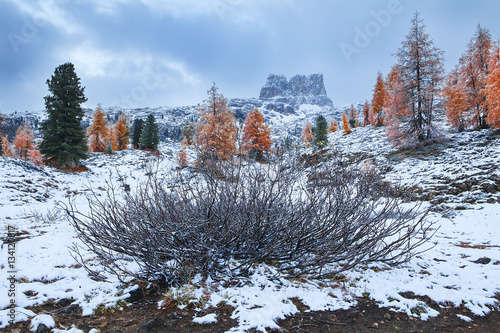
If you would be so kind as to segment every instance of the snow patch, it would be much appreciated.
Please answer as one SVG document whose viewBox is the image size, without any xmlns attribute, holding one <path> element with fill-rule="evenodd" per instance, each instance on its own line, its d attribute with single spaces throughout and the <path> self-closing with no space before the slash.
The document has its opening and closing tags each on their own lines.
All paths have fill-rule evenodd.
<svg viewBox="0 0 500 333">
<path fill-rule="evenodd" d="M 206 324 L 213 323 L 217 322 L 217 318 L 216 314 L 212 313 L 213 314 L 208 314 L 204 316 L 200 317 L 197 317 L 193 318 L 193 322 L 200 324 Z"/>
<path fill-rule="evenodd" d="M 39 325 L 43 324 L 44 325 L 48 328 L 52 328 L 55 326 L 55 322 L 53 318 L 49 315 L 43 314 L 39 315 L 37 315 L 33 318 L 31 320 L 31 324 L 30 329 L 32 332 L 36 332 Z"/>
</svg>

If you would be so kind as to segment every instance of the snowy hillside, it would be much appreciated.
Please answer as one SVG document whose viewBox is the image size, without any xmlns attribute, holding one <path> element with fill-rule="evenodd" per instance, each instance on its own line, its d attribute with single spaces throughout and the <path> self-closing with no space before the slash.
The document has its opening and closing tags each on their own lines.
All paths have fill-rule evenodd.
<svg viewBox="0 0 500 333">
<path fill-rule="evenodd" d="M 387 141 L 382 128 L 355 128 L 351 136 L 337 132 L 329 135 L 330 144 L 349 154 L 362 155 L 382 172 L 387 181 L 400 182 L 412 188 L 416 198 L 426 199 L 425 206 L 433 206 L 429 218 L 434 223 L 435 233 L 432 248 L 399 267 L 390 267 L 382 264 L 358 266 L 333 279 L 324 280 L 304 279 L 291 280 L 280 277 L 273 266 L 261 265 L 254 268 L 249 277 L 234 281 L 225 280 L 215 281 L 193 277 L 192 284 L 164 291 L 170 298 L 177 299 L 180 309 L 190 302 L 197 305 L 193 321 L 207 326 L 220 320 L 213 309 L 222 302 L 232 307 L 232 318 L 238 324 L 230 330 L 238 333 L 253 328 L 264 332 L 266 328 L 278 328 L 277 321 L 300 311 L 293 301 L 298 298 L 309 311 L 344 309 L 356 306 L 360 297 L 368 297 L 380 305 L 424 319 L 437 315 L 440 309 L 463 306 L 463 312 L 459 318 L 468 321 L 489 313 L 499 303 L 495 297 L 500 291 L 500 170 L 500 139 L 498 133 L 486 130 L 478 132 L 451 133 L 448 141 L 416 151 L 397 151 Z M 95 281 L 73 258 L 69 248 L 80 243 L 74 230 L 57 207 L 71 199 L 84 212 L 88 209 L 83 198 L 90 188 L 104 195 L 110 181 L 117 183 L 119 179 L 133 188 L 146 179 L 152 164 L 163 174 L 169 174 L 177 165 L 178 142 L 160 145 L 161 157 L 135 150 L 122 151 L 112 155 L 94 154 L 85 162 L 90 171 L 76 174 L 65 173 L 51 168 L 40 169 L 23 162 L 0 157 L 0 236 L 4 243 L 14 237 L 7 232 L 14 230 L 16 243 L 14 267 L 8 267 L 8 244 L 3 244 L 0 271 L 0 329 L 9 325 L 9 289 L 15 288 L 16 322 L 30 320 L 34 331 L 38 322 L 54 328 L 54 332 L 82 332 L 62 325 L 57 319 L 61 312 L 70 307 L 81 308 L 81 316 L 88 316 L 104 307 L 126 307 L 130 292 L 138 287 L 135 283 L 123 284 L 114 275 L 107 274 L 108 282 Z M 285 115 L 271 111 L 267 116 L 276 124 L 287 125 L 323 111 L 322 107 L 302 105 L 295 115 Z M 187 117 L 195 107 L 170 111 L 169 120 Z M 82 252 L 83 259 L 88 265 L 98 267 L 96 259 L 92 253 Z M 60 309 L 46 313 L 38 306 L 48 302 L 59 305 Z M 166 109 L 144 109 L 158 113 L 160 119 Z M 16 283 L 11 284 L 7 276 L 16 275 Z M 130 270 L 136 269 L 133 263 L 124 259 Z M 434 303 L 422 301 L 423 296 L 430 298 Z M 166 303 L 160 302 L 158 308 L 166 308 Z"/>
</svg>

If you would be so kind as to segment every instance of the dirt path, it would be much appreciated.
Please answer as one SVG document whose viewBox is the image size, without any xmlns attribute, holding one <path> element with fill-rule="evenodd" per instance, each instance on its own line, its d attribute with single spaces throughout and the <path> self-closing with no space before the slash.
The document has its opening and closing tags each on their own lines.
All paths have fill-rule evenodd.
<svg viewBox="0 0 500 333">
<path fill-rule="evenodd" d="M 409 316 L 404 313 L 393 312 L 386 308 L 380 308 L 370 300 L 364 298 L 358 300 L 358 306 L 347 310 L 312 312 L 307 312 L 307 308 L 297 299 L 292 300 L 301 312 L 278 322 L 278 325 L 283 328 L 283 332 L 344 332 L 348 333 L 363 332 L 476 332 L 493 333 L 500 332 L 500 312 L 497 308 L 486 317 L 475 317 L 467 310 L 463 308 L 439 308 L 430 301 L 426 303 L 439 311 L 440 315 L 425 321 Z M 200 312 L 188 307 L 182 310 L 174 307 L 159 310 L 157 306 L 160 296 L 155 295 L 138 300 L 118 312 L 82 317 L 80 309 L 76 306 L 69 305 L 69 301 L 56 304 L 48 304 L 31 310 L 40 313 L 49 313 L 55 318 L 58 328 L 69 328 L 73 325 L 87 333 L 92 328 L 98 329 L 101 333 L 112 332 L 130 333 L 138 332 L 225 332 L 238 325 L 235 319 L 230 318 L 234 308 L 227 306 L 215 308 Z M 193 317 L 198 317 L 214 312 L 217 316 L 217 323 L 211 324 L 197 324 L 192 321 Z M 25 322 L 12 326 L 1 332 L 7 332 L 20 333 L 29 332 L 29 323 Z M 475 319 L 470 323 L 458 318 L 457 313 Z M 49 331 L 40 330 L 36 333 L 44 333 Z M 276 330 L 269 332 L 280 332 Z"/>
</svg>

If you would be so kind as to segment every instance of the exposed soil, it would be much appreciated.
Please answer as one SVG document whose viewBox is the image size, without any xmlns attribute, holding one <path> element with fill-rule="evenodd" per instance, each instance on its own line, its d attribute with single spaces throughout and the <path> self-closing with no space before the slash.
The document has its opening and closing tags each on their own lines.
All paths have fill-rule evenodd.
<svg viewBox="0 0 500 333">
<path fill-rule="evenodd" d="M 500 332 L 500 311 L 496 308 L 486 316 L 482 317 L 474 316 L 466 308 L 441 308 L 427 297 L 409 296 L 424 301 L 431 307 L 439 311 L 440 315 L 425 321 L 409 316 L 404 313 L 394 312 L 387 308 L 380 308 L 370 300 L 365 298 L 359 299 L 358 306 L 347 310 L 312 312 L 307 312 L 308 308 L 297 299 L 292 299 L 293 303 L 297 306 L 300 312 L 283 320 L 278 320 L 278 325 L 283 328 L 282 332 L 406 332 L 478 332 L 491 333 Z M 124 310 L 112 313 L 82 317 L 79 307 L 69 305 L 72 300 L 61 301 L 57 304 L 49 304 L 31 309 L 37 313 L 47 313 L 53 316 L 58 328 L 69 328 L 73 325 L 87 333 L 92 328 L 98 329 L 101 333 L 112 332 L 130 333 L 135 332 L 225 332 L 238 325 L 236 320 L 230 318 L 234 309 L 226 305 L 200 312 L 190 308 L 180 310 L 174 306 L 164 309 L 158 309 L 157 302 L 161 299 L 157 294 L 139 300 L 126 306 Z M 192 321 L 193 317 L 199 317 L 211 313 L 217 313 L 217 322 L 213 324 L 197 324 Z M 1 332 L 11 332 L 20 333 L 29 332 L 29 322 L 24 322 L 9 327 Z M 470 323 L 458 318 L 457 314 L 466 315 L 474 320 Z M 38 333 L 50 332 L 40 329 Z M 269 332 L 280 332 L 276 329 Z M 253 329 L 249 332 L 258 332 Z"/>
</svg>

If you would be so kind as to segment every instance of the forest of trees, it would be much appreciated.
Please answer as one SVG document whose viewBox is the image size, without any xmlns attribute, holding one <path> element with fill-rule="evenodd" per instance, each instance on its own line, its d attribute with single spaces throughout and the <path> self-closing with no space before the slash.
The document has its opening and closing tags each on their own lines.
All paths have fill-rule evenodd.
<svg viewBox="0 0 500 333">
<path fill-rule="evenodd" d="M 352 129 L 359 126 L 385 127 L 388 139 L 396 146 L 420 146 L 440 140 L 442 136 L 435 125 L 438 112 L 444 112 L 451 126 L 458 131 L 500 128 L 500 45 L 492 41 L 490 32 L 479 25 L 454 69 L 446 74 L 443 67 L 443 52 L 435 46 L 419 13 L 414 14 L 408 33 L 395 54 L 395 62 L 386 77 L 379 71 L 376 76 L 371 103 L 367 99 L 361 107 L 346 109 L 340 119 L 327 119 L 322 115 L 304 122 L 301 138 L 305 147 L 324 148 L 329 144 L 328 133 L 339 131 L 339 121 L 344 135 L 352 134 Z M 198 163 L 208 160 L 228 160 L 236 156 L 242 156 L 259 161 L 265 161 L 274 152 L 280 150 L 277 142 L 271 142 L 271 129 L 258 109 L 250 111 L 242 124 L 236 119 L 225 98 L 214 84 L 208 92 L 208 97 L 200 108 L 196 120 L 186 120 L 183 126 L 165 126 L 160 129 L 153 114 L 143 119 L 134 116 L 132 125 L 124 114 L 115 114 L 115 121 L 98 105 L 86 129 L 82 128 L 83 112 L 80 105 L 87 100 L 73 64 L 66 63 L 58 67 L 47 83 L 50 93 L 45 99 L 47 118 L 40 126 L 41 140 L 35 140 L 32 127 L 26 122 L 11 123 L 7 132 L 0 132 L 0 154 L 32 161 L 38 165 L 48 164 L 63 168 L 78 168 L 89 152 L 112 153 L 130 148 L 156 151 L 161 140 L 169 138 L 182 142 L 179 154 L 182 166 L 188 164 L 187 151 L 190 146 L 196 151 Z M 291 147 L 293 143 L 287 135 L 287 147 Z M 0 126 L 4 120 L 0 113 Z"/>
</svg>

